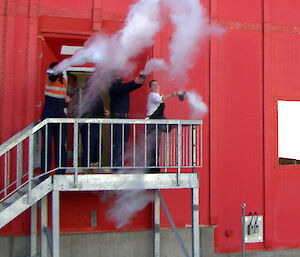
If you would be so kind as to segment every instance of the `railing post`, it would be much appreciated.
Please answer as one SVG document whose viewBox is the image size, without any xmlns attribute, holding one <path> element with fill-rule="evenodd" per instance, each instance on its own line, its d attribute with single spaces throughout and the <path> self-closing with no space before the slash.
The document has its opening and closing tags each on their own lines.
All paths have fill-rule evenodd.
<svg viewBox="0 0 300 257">
<path fill-rule="evenodd" d="M 169 160 L 170 156 L 169 149 L 169 135 L 170 137 L 169 129 L 169 125 L 167 125 L 166 141 L 166 164 L 165 162 L 166 167 L 165 172 L 167 172 L 167 168 L 169 168 Z"/>
<path fill-rule="evenodd" d="M 63 167 L 62 166 L 62 140 L 63 142 L 62 137 L 62 123 L 59 123 L 59 168 Z"/>
<path fill-rule="evenodd" d="M 78 122 L 75 118 L 73 133 L 74 133 L 73 138 L 73 157 L 74 175 L 74 187 L 77 187 L 78 185 Z"/>
<path fill-rule="evenodd" d="M 159 138 L 158 132 L 159 134 L 158 125 L 157 123 L 155 126 L 155 167 L 159 166 L 158 162 L 159 154 L 159 150 L 158 152 L 159 147 L 159 143 L 158 136 Z"/>
<path fill-rule="evenodd" d="M 9 174 L 10 166 L 9 168 L 10 158 L 10 153 L 9 151 L 5 153 L 5 161 L 4 178 L 4 193 L 5 197 L 7 195 L 7 191 L 9 184 Z"/>
<path fill-rule="evenodd" d="M 181 163 L 182 155 L 181 157 L 182 151 L 181 152 L 182 142 L 182 126 L 181 121 L 178 125 L 177 138 L 177 168 L 178 166 L 177 171 L 177 185 L 181 184 L 180 183 L 180 177 L 181 167 Z"/>
<path fill-rule="evenodd" d="M 121 129 L 122 138 L 121 136 L 122 140 L 121 147 L 122 145 L 121 154 L 122 156 L 121 161 L 121 165 L 122 169 L 124 167 L 125 153 L 125 127 L 124 129 L 125 125 L 124 122 L 121 126 L 122 130 Z"/>
<path fill-rule="evenodd" d="M 114 147 L 114 139 L 113 135 L 114 131 L 114 125 L 112 124 L 110 124 L 110 134 L 111 132 L 110 141 L 110 166 L 113 167 L 114 167 L 114 161 L 113 163 L 114 153 L 113 155 Z"/>
<path fill-rule="evenodd" d="M 29 145 L 28 168 L 28 196 L 27 200 L 29 204 L 31 201 L 31 192 L 30 192 L 32 188 L 33 171 L 34 167 L 34 136 L 32 133 L 29 137 Z"/>
<path fill-rule="evenodd" d="M 199 148 L 200 146 L 200 167 L 202 167 L 203 163 L 203 158 L 202 154 L 203 150 L 203 127 L 201 122 L 200 129 L 200 142 L 198 146 Z"/>
<path fill-rule="evenodd" d="M 136 165 L 136 126 L 134 123 L 133 128 L 133 167 L 137 166 Z"/>
<path fill-rule="evenodd" d="M 22 173 L 23 167 L 23 144 L 22 142 L 17 145 L 17 186 L 18 188 L 21 184 Z"/>
<path fill-rule="evenodd" d="M 194 125 L 192 125 L 192 132 L 193 130 L 192 141 L 193 153 L 192 158 L 193 158 L 192 160 L 193 172 L 195 171 L 196 159 L 196 155 L 197 151 L 196 146 L 196 129 Z"/>
<path fill-rule="evenodd" d="M 91 157 L 91 151 L 90 153 L 91 145 L 91 123 L 88 123 L 87 134 L 87 167 L 90 167 Z M 84 125 L 86 125 L 85 123 Z M 85 148 L 84 150 L 86 150 Z"/>
<path fill-rule="evenodd" d="M 145 155 L 144 153 L 144 166 L 147 167 L 147 153 L 148 155 L 147 148 L 147 124 L 145 124 L 144 131 L 144 143 L 145 141 L 144 151 Z"/>
<path fill-rule="evenodd" d="M 44 165 L 45 165 L 44 169 L 44 173 L 48 173 L 48 151 L 49 145 L 48 147 L 49 141 L 48 142 L 49 130 L 49 123 L 47 122 L 45 126 L 45 136 L 44 140 L 45 154 L 45 158 Z M 51 163 L 49 168 L 50 170 L 51 168 Z"/>
<path fill-rule="evenodd" d="M 102 125 L 103 124 L 99 123 L 99 147 L 98 145 L 99 149 L 99 167 L 103 166 L 102 165 Z"/>
</svg>

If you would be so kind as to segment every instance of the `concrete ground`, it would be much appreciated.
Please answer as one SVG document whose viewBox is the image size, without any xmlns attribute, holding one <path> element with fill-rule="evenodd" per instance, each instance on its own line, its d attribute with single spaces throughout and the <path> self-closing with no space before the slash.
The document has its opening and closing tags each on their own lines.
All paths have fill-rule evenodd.
<svg viewBox="0 0 300 257">
<path fill-rule="evenodd" d="M 152 257 L 153 248 L 153 235 L 152 231 L 137 231 L 133 232 L 96 233 L 84 234 L 77 234 L 61 235 L 60 240 L 60 248 L 61 257 Z M 0 257 L 26 257 L 30 256 L 30 236 L 17 236 L 15 237 L 0 237 Z M 172 230 L 161 230 L 161 257 L 183 257 L 184 255 L 180 247 Z M 202 253 L 201 257 L 241 257 L 242 253 L 214 254 L 213 228 L 201 228 L 201 247 Z M 298 250 L 263 252 L 246 252 L 246 257 L 300 257 L 300 249 Z M 188 229 L 180 229 L 179 232 L 188 251 L 191 257 L 191 231 Z"/>
</svg>

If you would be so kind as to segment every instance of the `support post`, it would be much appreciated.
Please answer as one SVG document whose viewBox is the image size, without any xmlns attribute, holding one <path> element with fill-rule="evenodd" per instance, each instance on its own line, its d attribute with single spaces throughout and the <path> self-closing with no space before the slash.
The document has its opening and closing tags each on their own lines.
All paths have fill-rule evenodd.
<svg viewBox="0 0 300 257">
<path fill-rule="evenodd" d="M 160 257 L 160 203 L 159 194 L 159 190 L 155 190 L 154 193 L 154 236 L 153 253 L 153 257 Z"/>
<path fill-rule="evenodd" d="M 30 256 L 33 257 L 37 255 L 37 204 L 33 204 L 31 208 L 31 228 L 30 245 Z"/>
<path fill-rule="evenodd" d="M 192 257 L 200 257 L 200 250 L 201 252 L 200 245 L 200 238 L 199 219 L 199 189 L 197 188 L 193 188 L 191 189 L 192 201 Z"/>
<path fill-rule="evenodd" d="M 241 205 L 242 209 L 242 257 L 245 257 L 245 212 L 246 204 L 244 203 Z"/>
<path fill-rule="evenodd" d="M 164 201 L 159 191 L 157 191 L 162 205 L 164 209 L 168 219 L 171 225 L 176 237 L 183 252 L 185 257 L 189 257 L 189 255 L 180 236 L 176 227 L 172 218 Z M 198 255 L 197 257 L 199 257 Z"/>
<path fill-rule="evenodd" d="M 40 241 L 41 257 L 48 257 L 48 253 L 47 248 L 48 250 L 47 243 L 47 236 L 44 228 L 48 226 L 48 195 L 47 195 L 41 199 L 41 217 L 40 236 Z"/>
<path fill-rule="evenodd" d="M 60 255 L 60 245 L 59 241 L 60 233 L 60 228 L 59 224 L 60 222 L 59 211 L 60 213 L 59 206 L 59 191 L 55 190 L 53 190 L 52 193 L 52 233 L 53 241 L 52 239 L 53 244 L 53 248 L 52 253 L 53 251 L 53 257 L 59 257 Z"/>
</svg>

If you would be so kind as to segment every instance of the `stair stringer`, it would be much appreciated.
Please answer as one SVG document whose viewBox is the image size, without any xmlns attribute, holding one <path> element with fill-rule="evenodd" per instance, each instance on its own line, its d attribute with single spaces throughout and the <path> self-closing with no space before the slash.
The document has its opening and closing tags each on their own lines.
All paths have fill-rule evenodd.
<svg viewBox="0 0 300 257">
<path fill-rule="evenodd" d="M 26 210 L 45 196 L 52 191 L 53 187 L 52 181 L 52 177 L 50 177 L 40 183 L 36 186 L 29 192 L 28 192 L 0 212 L 0 229 Z M 30 201 L 27 200 L 30 199 Z"/>
</svg>

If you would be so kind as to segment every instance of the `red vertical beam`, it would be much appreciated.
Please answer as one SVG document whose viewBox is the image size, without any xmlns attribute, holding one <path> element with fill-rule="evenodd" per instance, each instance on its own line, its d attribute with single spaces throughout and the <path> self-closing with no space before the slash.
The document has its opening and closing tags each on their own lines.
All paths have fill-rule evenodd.
<svg viewBox="0 0 300 257">
<path fill-rule="evenodd" d="M 218 222 L 218 175 L 216 174 L 217 170 L 217 163 L 211 161 L 212 160 L 211 156 L 216 156 L 218 149 L 211 146 L 217 145 L 218 138 L 214 136 L 218 134 L 217 130 L 216 125 L 215 115 L 211 115 L 216 112 L 216 107 L 212 103 L 212 99 L 211 92 L 218 92 L 216 87 L 220 84 L 216 81 L 218 77 L 218 70 L 215 69 L 219 66 L 212 63 L 219 61 L 218 54 L 218 41 L 211 37 L 210 46 L 210 75 L 209 73 L 210 79 L 210 137 L 210 224 L 215 226 Z M 211 18 L 211 22 L 218 22 L 218 0 L 211 0 L 210 3 Z M 211 71 L 213 65 L 215 76 L 212 76 Z"/>
<path fill-rule="evenodd" d="M 5 71 L 5 66 L 6 36 L 7 31 L 6 27 L 7 17 L 7 0 L 0 0 L 0 36 L 1 40 L 0 55 L 0 103 L 0 143 L 2 143 L 2 138 L 3 118 L 3 107 L 4 91 Z"/>
<path fill-rule="evenodd" d="M 102 0 L 93 0 L 93 8 L 92 12 L 93 16 L 92 28 L 94 31 L 98 31 L 101 30 L 102 26 Z"/>
<path fill-rule="evenodd" d="M 272 173 L 273 161 L 274 163 L 273 154 L 274 145 L 273 138 L 273 133 L 269 132 L 273 130 L 273 101 L 272 96 L 271 73 L 271 0 L 262 0 L 263 4 L 263 18 L 264 46 L 263 44 L 264 52 L 264 145 L 265 167 L 264 166 L 265 174 L 265 240 L 265 248 L 272 248 L 273 244 L 273 215 L 272 192 L 272 183 L 273 185 Z"/>
<path fill-rule="evenodd" d="M 37 101 L 40 83 L 39 78 L 41 62 L 41 57 L 38 53 L 38 20 L 39 0 L 29 0 L 29 9 L 28 16 L 29 14 L 28 20 L 29 19 L 28 25 L 27 36 L 27 57 L 26 62 L 27 66 L 26 79 L 26 104 L 27 110 L 29 110 L 26 114 L 26 123 L 28 124 L 34 121 L 37 116 L 36 112 L 37 112 L 38 101 Z"/>
<path fill-rule="evenodd" d="M 18 115 L 14 115 L 13 124 L 13 129 L 12 133 L 14 134 L 24 128 L 26 124 L 24 124 L 25 120 L 25 115 L 23 115 L 24 111 L 26 91 L 25 92 L 26 84 L 26 79 L 25 81 L 26 73 L 26 68 L 27 46 L 27 41 L 28 19 L 28 0 L 17 0 L 16 5 L 15 31 L 16 37 L 15 43 L 14 60 L 14 78 L 15 76 L 14 84 L 14 88 L 13 97 L 14 101 L 9 104 L 12 106 L 13 112 Z"/>
<path fill-rule="evenodd" d="M 15 100 L 13 96 L 14 94 L 14 82 L 15 78 L 14 69 L 15 44 L 15 29 L 16 7 L 16 1 L 7 1 L 7 8 L 6 31 L 6 38 L 5 44 L 6 48 L 4 49 L 5 53 L 5 65 L 4 70 L 5 74 L 4 85 L 4 95 L 2 104 L 3 106 L 3 111 L 1 115 L 3 125 L 2 136 L 1 135 L 2 142 L 12 136 L 13 130 L 13 121 L 14 117 L 13 108 L 13 104 Z"/>
</svg>

